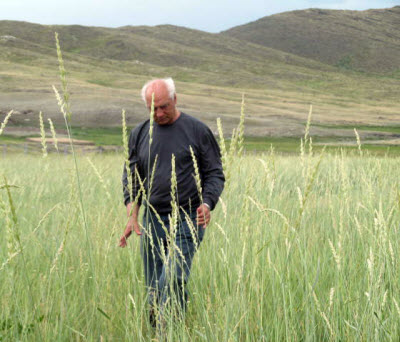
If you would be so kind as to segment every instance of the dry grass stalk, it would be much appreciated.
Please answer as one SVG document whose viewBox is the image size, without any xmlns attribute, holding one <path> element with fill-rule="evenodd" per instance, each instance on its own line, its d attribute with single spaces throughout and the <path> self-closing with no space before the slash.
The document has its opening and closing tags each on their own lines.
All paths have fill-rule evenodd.
<svg viewBox="0 0 400 342">
<path fill-rule="evenodd" d="M 243 152 L 244 144 L 244 130 L 245 110 L 245 96 L 243 93 L 242 95 L 241 110 L 240 119 L 237 131 L 237 138 L 238 156 L 241 156 Z"/>
<path fill-rule="evenodd" d="M 57 152 L 59 152 L 58 146 L 58 142 L 55 129 L 52 121 L 49 117 L 48 119 L 48 123 L 49 121 L 50 128 L 52 135 L 54 146 Z"/>
<path fill-rule="evenodd" d="M 153 91 L 152 95 L 151 104 L 151 108 L 149 118 L 149 149 L 150 149 L 153 139 L 154 118 L 154 97 L 155 95 Z M 150 155 L 150 150 L 149 152 L 149 157 Z"/>
<path fill-rule="evenodd" d="M 226 175 L 226 171 L 227 165 L 226 166 L 227 160 L 227 151 L 225 141 L 223 134 L 223 130 L 221 120 L 220 118 L 217 118 L 217 125 L 219 137 L 219 145 L 221 153 L 221 158 L 224 172 Z"/>
<path fill-rule="evenodd" d="M 150 195 L 152 190 L 152 186 L 154 181 L 155 173 L 157 165 L 158 158 L 158 154 L 156 154 L 153 165 L 152 170 L 150 177 L 150 181 L 148 189 L 149 197 Z"/>
<path fill-rule="evenodd" d="M 329 311 L 331 311 L 333 306 L 333 301 L 334 297 L 335 289 L 333 286 L 330 290 L 329 301 Z"/>
<path fill-rule="evenodd" d="M 304 142 L 304 146 L 306 146 L 308 141 L 310 127 L 311 123 L 312 113 L 312 105 L 310 105 L 310 107 L 309 112 L 305 129 Z"/>
<path fill-rule="evenodd" d="M 64 110 L 63 113 L 65 112 L 65 116 L 68 122 L 70 122 L 72 114 L 70 108 L 69 98 L 69 94 L 67 86 L 67 81 L 66 76 L 67 74 L 65 69 L 59 40 L 57 31 L 56 33 L 55 31 L 55 35 L 57 54 L 59 65 L 60 78 L 63 92 L 63 97 L 62 101 Z"/>
<path fill-rule="evenodd" d="M 312 294 L 318 311 L 325 322 L 327 326 L 332 338 L 334 337 L 334 332 L 331 324 L 328 318 L 324 312 L 322 310 L 320 304 L 316 295 L 314 291 L 312 291 Z M 311 288 L 311 285 L 310 286 Z"/>
<path fill-rule="evenodd" d="M 329 245 L 333 255 L 335 261 L 338 269 L 340 272 L 341 266 L 341 258 L 339 252 L 338 252 L 330 239 L 328 239 Z"/>
<path fill-rule="evenodd" d="M 3 213 L 3 215 L 5 219 L 6 235 L 7 247 L 8 260 L 10 260 L 14 257 L 17 250 L 17 243 L 15 240 L 14 232 L 13 230 L 13 226 L 5 203 L 0 199 L 0 208 Z M 9 262 L 7 260 L 6 264 Z"/>
<path fill-rule="evenodd" d="M 395 305 L 396 310 L 399 316 L 400 316 L 400 308 L 398 304 L 398 303 L 394 297 L 393 296 L 393 301 Z"/>
<path fill-rule="evenodd" d="M 44 158 L 47 157 L 48 153 L 47 152 L 46 135 L 44 126 L 42 112 L 40 112 L 39 115 L 40 126 L 41 140 L 42 150 L 42 154 Z"/>
<path fill-rule="evenodd" d="M 356 137 L 357 143 L 358 148 L 360 156 L 364 155 L 363 154 L 363 152 L 361 146 L 361 140 L 357 130 L 355 129 L 357 128 L 354 128 L 354 132 Z"/>
<path fill-rule="evenodd" d="M 8 254 L 8 256 L 7 260 L 3 262 L 0 268 L 0 272 L 4 269 L 5 269 L 8 264 L 18 255 L 20 254 L 20 251 L 18 251 L 11 254 Z"/>
<path fill-rule="evenodd" d="M 134 201 L 133 200 L 133 193 L 132 174 L 130 170 L 129 153 L 128 137 L 127 130 L 126 119 L 126 115 L 125 110 L 122 110 L 122 136 L 124 152 L 125 168 L 127 176 L 127 182 L 128 190 L 130 197 L 130 202 Z"/>
<path fill-rule="evenodd" d="M 188 225 L 192 237 L 195 247 L 195 251 L 197 251 L 199 247 L 198 243 L 198 239 L 196 231 L 196 227 L 194 225 L 190 216 L 185 210 L 181 209 L 185 216 L 186 221 Z"/>
<path fill-rule="evenodd" d="M 109 192 L 105 182 L 103 178 L 97 168 L 91 160 L 88 157 L 86 158 L 93 170 L 100 182 L 102 186 L 105 191 L 107 197 L 111 202 L 112 200 L 111 195 Z"/>
<path fill-rule="evenodd" d="M 193 164 L 195 174 L 193 175 L 195 180 L 198 193 L 201 203 L 203 203 L 202 192 L 201 180 L 198 166 L 197 159 L 191 146 L 189 146 Z"/>
<path fill-rule="evenodd" d="M 170 193 L 171 199 L 170 203 L 171 205 L 170 226 L 170 234 L 171 242 L 175 242 L 175 235 L 178 221 L 178 217 L 179 209 L 177 203 L 177 180 L 176 175 L 175 156 L 176 155 L 172 154 L 171 163 L 171 189 Z"/>
<path fill-rule="evenodd" d="M 0 136 L 3 132 L 3 131 L 7 124 L 10 118 L 13 113 L 13 110 L 11 110 L 6 116 L 0 127 Z"/>
</svg>

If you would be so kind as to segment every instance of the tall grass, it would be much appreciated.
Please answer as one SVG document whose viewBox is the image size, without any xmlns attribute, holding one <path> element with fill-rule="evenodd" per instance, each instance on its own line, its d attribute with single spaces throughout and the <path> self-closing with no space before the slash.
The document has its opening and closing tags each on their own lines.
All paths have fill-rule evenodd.
<svg viewBox="0 0 400 342">
<path fill-rule="evenodd" d="M 264 340 L 397 340 L 399 336 L 399 208 L 399 159 L 351 156 L 338 153 L 323 157 L 307 194 L 299 157 L 273 155 L 275 171 L 271 171 L 271 154 L 236 157 L 231 164 L 231 181 L 222 196 L 222 202 L 213 213 L 212 222 L 206 230 L 205 239 L 196 256 L 189 286 L 191 298 L 185 324 L 176 325 L 171 340 L 255 341 Z M 73 160 L 52 155 L 47 156 L 48 168 L 44 173 L 42 158 L 11 156 L 1 160 L 1 171 L 9 177 L 9 184 L 19 184 L 19 188 L 9 188 L 19 226 L 20 245 L 25 256 L 15 255 L 1 270 L 0 285 L 1 292 L 0 335 L 5 340 L 63 340 L 89 339 L 144 341 L 156 336 L 148 321 L 142 265 L 137 237 L 131 237 L 128 250 L 119 249 L 116 244 L 126 222 L 120 184 L 122 156 L 96 156 L 80 162 L 82 197 L 86 209 L 92 244 L 92 262 L 96 272 L 92 275 L 86 251 L 85 233 L 81 225 L 81 214 L 75 182 Z M 4 234 L 11 213 L 4 187 L 0 194 L 4 209 L 0 218 L 0 226 Z M 18 244 L 8 253 L 7 238 L 0 241 L 0 261 L 1 265 L 20 249 Z M 85 279 L 93 275 L 98 286 L 98 293 Z M 309 159 L 314 168 L 320 159 L 318 155 Z M 29 290 L 38 314 L 33 316 Z M 299 202 L 298 187 L 301 191 L 303 200 Z M 99 173 L 93 172 L 93 164 Z"/>
</svg>

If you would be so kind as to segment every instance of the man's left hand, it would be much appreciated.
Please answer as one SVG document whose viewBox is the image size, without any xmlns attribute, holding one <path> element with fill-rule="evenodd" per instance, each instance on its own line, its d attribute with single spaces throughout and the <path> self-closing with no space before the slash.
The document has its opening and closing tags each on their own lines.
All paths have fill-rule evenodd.
<svg viewBox="0 0 400 342">
<path fill-rule="evenodd" d="M 203 204 L 201 204 L 197 209 L 197 225 L 203 226 L 203 228 L 206 228 L 210 221 L 211 216 L 209 207 L 207 205 Z"/>
</svg>

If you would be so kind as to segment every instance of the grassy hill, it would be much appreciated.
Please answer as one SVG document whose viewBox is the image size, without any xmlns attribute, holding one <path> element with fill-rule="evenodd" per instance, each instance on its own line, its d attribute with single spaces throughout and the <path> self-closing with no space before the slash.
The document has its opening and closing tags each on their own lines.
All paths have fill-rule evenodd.
<svg viewBox="0 0 400 342">
<path fill-rule="evenodd" d="M 387 9 L 374 9 L 361 11 L 309 9 L 283 13 L 265 17 L 253 22 L 224 31 L 222 34 L 301 56 L 344 68 L 369 72 L 388 73 L 397 73 L 397 78 L 400 71 L 400 6 Z"/>
<path fill-rule="evenodd" d="M 281 72 L 280 78 L 292 79 L 294 74 L 304 79 L 303 73 L 307 73 L 312 77 L 323 71 L 334 71 L 328 66 L 286 53 L 236 39 L 185 28 L 168 25 L 152 27 L 123 27 L 118 29 L 74 26 L 48 26 L 26 23 L 3 21 L 0 25 L 0 36 L 16 38 L 2 39 L 3 57 L 10 62 L 20 62 L 25 64 L 42 63 L 44 57 L 54 58 L 54 32 L 58 31 L 64 52 L 71 53 L 70 60 L 76 60 L 77 56 L 91 58 L 86 63 L 93 65 L 106 60 L 119 62 L 127 72 L 138 73 L 140 69 L 145 74 L 171 67 L 181 72 L 177 76 L 186 81 L 200 81 L 208 84 L 238 86 L 265 86 L 276 72 Z M 112 69 L 117 66 L 110 63 Z"/>
<path fill-rule="evenodd" d="M 101 127 L 120 126 L 121 109 L 126 108 L 129 125 L 135 125 L 147 115 L 139 96 L 141 86 L 148 78 L 171 76 L 175 78 L 177 85 L 179 106 L 184 111 L 197 116 L 215 128 L 215 118 L 221 117 L 228 133 L 237 124 L 242 93 L 246 93 L 246 134 L 258 136 L 297 136 L 302 134 L 310 103 L 314 105 L 313 121 L 320 125 L 312 127 L 313 133 L 321 136 L 352 135 L 352 131 L 342 128 L 364 125 L 397 125 L 400 119 L 398 96 L 400 85 L 400 74 L 383 74 L 360 72 L 324 63 L 249 41 L 231 37 L 227 33 L 215 34 L 169 25 L 110 28 L 74 26 L 49 26 L 13 21 L 0 21 L 0 121 L 8 110 L 13 109 L 18 113 L 12 117 L 11 125 L 37 126 L 39 110 L 59 124 L 62 120 L 51 87 L 59 84 L 54 32 L 59 33 L 70 85 L 74 126 Z M 377 134 L 368 130 L 367 135 Z"/>
</svg>

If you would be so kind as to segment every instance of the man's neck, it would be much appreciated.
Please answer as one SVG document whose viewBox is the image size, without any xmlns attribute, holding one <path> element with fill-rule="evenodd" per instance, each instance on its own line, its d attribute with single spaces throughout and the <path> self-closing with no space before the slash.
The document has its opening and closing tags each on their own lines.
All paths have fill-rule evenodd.
<svg viewBox="0 0 400 342">
<path fill-rule="evenodd" d="M 181 113 L 179 110 L 176 110 L 174 119 L 172 123 L 173 123 L 180 117 Z"/>
</svg>

